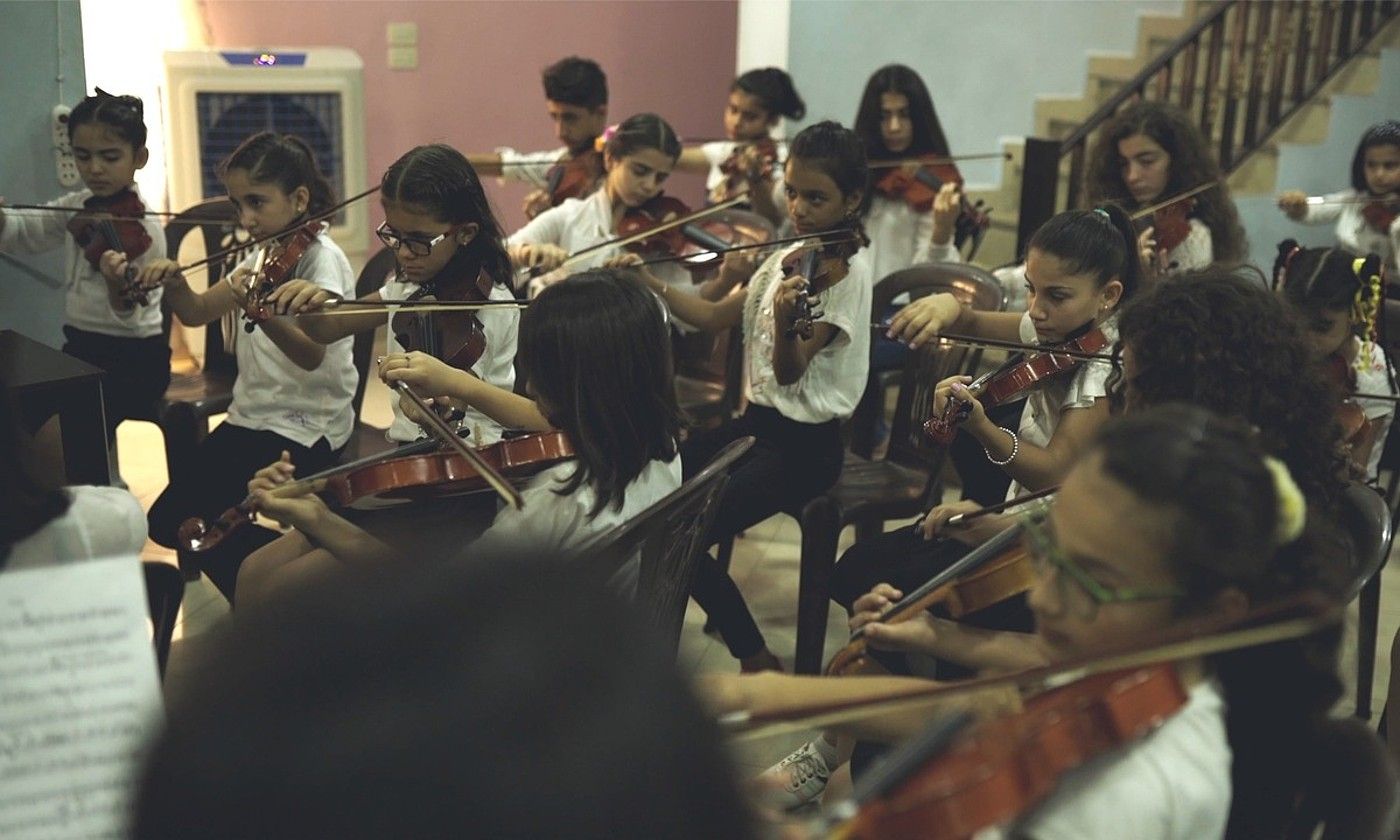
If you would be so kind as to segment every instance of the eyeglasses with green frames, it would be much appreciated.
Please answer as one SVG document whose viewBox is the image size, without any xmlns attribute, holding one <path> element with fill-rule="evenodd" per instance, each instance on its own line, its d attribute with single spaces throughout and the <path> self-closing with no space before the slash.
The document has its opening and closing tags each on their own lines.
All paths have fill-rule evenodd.
<svg viewBox="0 0 1400 840">
<path fill-rule="evenodd" d="M 1177 587 L 1153 588 L 1127 587 L 1109 587 L 1096 580 L 1083 568 L 1071 559 L 1061 550 L 1045 524 L 1048 514 L 1048 506 L 1022 516 L 1020 523 L 1032 561 L 1042 576 L 1048 576 L 1050 569 L 1054 568 L 1060 599 L 1067 605 L 1082 604 L 1089 617 L 1093 617 L 1100 605 L 1178 598 L 1185 594 Z"/>
</svg>

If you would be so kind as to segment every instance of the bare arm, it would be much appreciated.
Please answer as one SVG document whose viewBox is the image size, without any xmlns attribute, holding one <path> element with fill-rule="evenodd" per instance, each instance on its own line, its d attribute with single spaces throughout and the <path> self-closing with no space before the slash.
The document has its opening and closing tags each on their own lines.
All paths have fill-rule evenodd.
<svg viewBox="0 0 1400 840">
<path fill-rule="evenodd" d="M 907 305 L 892 318 L 887 334 L 889 338 L 906 342 L 915 347 L 921 346 L 945 332 L 1012 342 L 1020 342 L 1021 313 L 979 311 L 963 305 L 951 293 L 939 293 L 920 298 Z"/>
<path fill-rule="evenodd" d="M 744 304 L 747 298 L 747 292 L 728 295 L 717 301 L 708 300 L 666 284 L 645 268 L 639 268 L 634 275 L 661 298 L 676 317 L 703 331 L 712 332 L 737 326 L 742 322 Z M 619 258 L 618 264 L 626 264 L 623 258 Z M 628 258 L 637 258 L 632 253 Z"/>
<path fill-rule="evenodd" d="M 497 152 L 472 154 L 465 156 L 479 175 L 484 176 L 500 176 L 503 170 L 501 157 Z"/>
<path fill-rule="evenodd" d="M 1029 490 L 1035 491 L 1060 483 L 1100 426 L 1108 420 L 1110 415 L 1108 398 L 1100 397 L 1089 407 L 1065 409 L 1048 445 L 1043 447 L 1020 440 L 1013 460 L 1001 469 Z M 979 420 L 970 419 L 964 426 L 996 461 L 1004 460 L 1012 455 L 1013 441 L 1008 433 L 990 422 L 983 411 Z"/>
<path fill-rule="evenodd" d="M 506 428 L 548 432 L 554 427 L 544 416 L 535 401 L 485 382 L 468 372 L 457 369 L 425 353 L 415 352 L 387 355 L 380 363 L 380 377 L 392 387 L 394 382 L 403 381 L 425 398 L 447 397 L 471 405 Z M 400 407 L 408 418 L 417 421 L 417 406 L 401 400 Z"/>
<path fill-rule="evenodd" d="M 693 172 L 708 172 L 710 167 L 709 160 L 702 146 L 684 147 L 674 167 L 674 171 Z"/>
</svg>

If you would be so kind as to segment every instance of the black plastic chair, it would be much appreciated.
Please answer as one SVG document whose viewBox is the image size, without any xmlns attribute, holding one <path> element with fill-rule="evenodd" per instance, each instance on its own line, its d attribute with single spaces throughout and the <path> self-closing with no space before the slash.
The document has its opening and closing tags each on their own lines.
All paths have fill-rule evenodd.
<svg viewBox="0 0 1400 840">
<path fill-rule="evenodd" d="M 703 535 L 708 531 L 733 464 L 755 443 L 751 436 L 731 442 L 698 474 L 625 524 L 606 534 L 586 550 L 583 562 L 594 565 L 602 580 L 609 580 L 640 552 L 635 602 L 663 642 L 673 650 L 677 647 L 699 557 L 708 547 L 702 544 Z"/>
<path fill-rule="evenodd" d="M 1328 720 L 1318 743 L 1320 753 L 1312 763 L 1294 823 L 1288 833 L 1289 840 L 1308 840 L 1318 836 L 1317 829 L 1321 827 L 1321 840 L 1393 840 L 1400 825 L 1400 782 L 1386 746 L 1366 725 L 1355 719 Z"/>
<path fill-rule="evenodd" d="M 1388 558 L 1393 538 L 1394 516 L 1378 490 L 1355 481 L 1346 488 L 1342 504 L 1342 525 L 1352 537 L 1357 563 L 1346 599 L 1359 598 L 1359 612 L 1357 649 L 1356 717 L 1369 721 L 1377 641 L 1381 572 Z"/>
<path fill-rule="evenodd" d="M 193 453 L 209 432 L 209 419 L 214 415 L 226 411 L 231 403 L 233 383 L 237 372 L 236 360 L 224 332 L 226 325 L 217 320 L 206 325 L 203 368 L 193 373 L 175 376 L 155 412 L 155 419 L 163 431 L 169 478 L 173 482 L 192 461 Z M 182 242 L 188 234 L 197 230 L 202 234 L 206 255 L 231 247 L 238 241 L 237 213 L 231 201 L 221 198 L 202 202 L 182 212 L 166 225 L 167 255 L 176 260 Z M 208 264 L 207 273 L 209 287 L 215 285 L 236 262 L 237 255 Z M 165 329 L 168 337 L 172 317 L 167 307 L 165 314 Z"/>
<path fill-rule="evenodd" d="M 164 677 L 177 618 L 183 597 L 185 584 L 184 576 L 177 567 L 165 562 L 142 561 L 150 617 L 153 623 L 153 640 L 160 676 Z"/>
</svg>

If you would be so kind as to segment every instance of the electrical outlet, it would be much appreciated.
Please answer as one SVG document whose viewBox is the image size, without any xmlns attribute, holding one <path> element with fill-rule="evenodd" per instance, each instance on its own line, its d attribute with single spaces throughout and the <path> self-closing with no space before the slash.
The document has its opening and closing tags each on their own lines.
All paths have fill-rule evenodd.
<svg viewBox="0 0 1400 840">
<path fill-rule="evenodd" d="M 65 105 L 56 105 L 52 113 L 52 134 L 57 178 L 61 186 L 68 188 L 78 187 L 81 181 L 72 150 L 68 130 L 68 122 L 71 109 Z"/>
</svg>

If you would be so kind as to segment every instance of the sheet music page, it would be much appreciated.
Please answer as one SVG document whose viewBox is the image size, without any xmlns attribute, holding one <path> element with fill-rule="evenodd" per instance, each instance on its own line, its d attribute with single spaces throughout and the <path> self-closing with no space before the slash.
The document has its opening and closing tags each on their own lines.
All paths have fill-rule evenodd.
<svg viewBox="0 0 1400 840">
<path fill-rule="evenodd" d="M 143 572 L 137 557 L 118 557 L 0 573 L 0 837 L 11 839 L 123 838 L 145 751 L 162 720 L 160 685 L 150 634 Z"/>
</svg>

